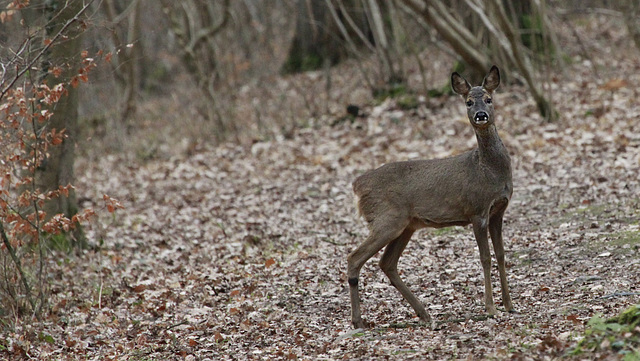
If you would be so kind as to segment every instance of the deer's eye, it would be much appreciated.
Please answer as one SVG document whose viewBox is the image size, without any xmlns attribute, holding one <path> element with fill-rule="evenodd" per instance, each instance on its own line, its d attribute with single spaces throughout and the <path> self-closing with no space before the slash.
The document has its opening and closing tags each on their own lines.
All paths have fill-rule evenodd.
<svg viewBox="0 0 640 361">
<path fill-rule="evenodd" d="M 470 107 L 473 106 L 474 102 L 471 100 L 467 100 L 466 105 L 468 106 L 466 107 Z"/>
<path fill-rule="evenodd" d="M 486 104 L 492 104 L 492 100 L 491 98 L 487 98 L 485 101 Z"/>
</svg>

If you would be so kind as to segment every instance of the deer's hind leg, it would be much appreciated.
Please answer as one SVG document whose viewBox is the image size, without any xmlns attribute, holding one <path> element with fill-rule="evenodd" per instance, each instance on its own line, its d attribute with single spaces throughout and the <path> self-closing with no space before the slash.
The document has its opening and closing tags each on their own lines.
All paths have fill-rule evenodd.
<svg viewBox="0 0 640 361">
<path fill-rule="evenodd" d="M 397 265 L 399 258 L 410 240 L 415 230 L 407 226 L 400 236 L 388 244 L 383 255 L 380 260 L 379 265 L 389 279 L 391 283 L 402 295 L 410 304 L 422 322 L 429 324 L 431 320 L 430 316 L 427 312 L 422 304 L 411 291 L 400 277 L 397 270 Z"/>
<path fill-rule="evenodd" d="M 364 323 L 361 318 L 360 301 L 358 292 L 359 274 L 362 267 L 366 262 L 369 259 L 385 246 L 398 238 L 409 224 L 408 218 L 400 218 L 396 216 L 390 217 L 381 217 L 380 219 L 385 221 L 372 222 L 370 225 L 370 233 L 367 239 L 348 256 L 348 267 L 347 271 L 348 281 L 350 288 L 350 296 L 352 312 L 352 323 L 355 328 L 364 328 Z"/>
</svg>

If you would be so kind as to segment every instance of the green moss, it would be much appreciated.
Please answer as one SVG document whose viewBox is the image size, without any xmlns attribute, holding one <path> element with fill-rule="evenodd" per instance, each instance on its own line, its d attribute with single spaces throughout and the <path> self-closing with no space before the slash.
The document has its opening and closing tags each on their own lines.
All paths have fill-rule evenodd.
<svg viewBox="0 0 640 361">
<path fill-rule="evenodd" d="M 638 231 L 623 230 L 618 232 L 604 233 L 599 234 L 597 238 L 585 244 L 585 249 L 594 252 L 601 252 L 605 247 L 613 254 L 627 254 L 636 253 L 640 245 L 640 232 Z"/>
<path fill-rule="evenodd" d="M 592 205 L 587 206 L 583 207 L 580 207 L 576 209 L 576 213 L 580 214 L 599 215 L 609 212 L 608 206 L 603 204 L 594 204 Z"/>
<path fill-rule="evenodd" d="M 419 102 L 415 94 L 407 94 L 400 96 L 397 100 L 397 104 L 399 108 L 406 110 L 418 108 Z"/>
<path fill-rule="evenodd" d="M 289 74 L 309 71 L 316 70 L 320 69 L 323 65 L 323 58 L 318 54 L 307 54 L 305 55 L 301 54 L 294 56 L 290 56 L 286 63 L 284 65 L 282 69 L 284 74 Z"/>
<path fill-rule="evenodd" d="M 464 62 L 459 60 L 455 62 L 453 67 L 452 72 L 456 72 L 460 74 L 462 74 L 466 71 L 467 67 L 467 64 Z"/>
<path fill-rule="evenodd" d="M 403 95 L 410 94 L 410 91 L 404 82 L 400 82 L 398 83 L 390 83 L 383 87 L 373 89 L 372 93 L 376 101 L 380 102 L 388 98 L 398 98 Z"/>
<path fill-rule="evenodd" d="M 47 244 L 50 249 L 62 252 L 68 254 L 72 252 L 75 246 L 66 233 L 61 233 L 59 234 L 52 234 L 47 237 Z"/>
<path fill-rule="evenodd" d="M 428 90 L 427 96 L 431 98 L 435 98 L 447 95 L 452 95 L 454 94 L 453 89 L 452 89 L 450 84 L 448 82 L 442 86 L 438 88 L 433 88 Z"/>
<path fill-rule="evenodd" d="M 588 322 L 587 327 L 584 333 L 584 338 L 568 353 L 575 355 L 587 354 L 593 352 L 611 352 L 616 353 L 622 356 L 624 360 L 640 360 L 640 327 L 640 305 L 634 305 L 625 310 L 617 316 L 605 320 L 601 314 L 594 315 Z"/>
<path fill-rule="evenodd" d="M 454 235 L 459 234 L 465 232 L 465 228 L 461 227 L 444 227 L 442 228 L 436 228 L 432 230 L 432 233 L 437 236 L 441 236 Z"/>
<path fill-rule="evenodd" d="M 608 243 L 615 246 L 620 246 L 629 245 L 634 246 L 640 244 L 640 231 L 622 231 L 613 234 L 613 239 Z"/>
<path fill-rule="evenodd" d="M 544 25 L 541 16 L 537 15 L 525 14 L 520 19 L 523 30 L 521 34 L 522 43 L 528 48 L 537 53 L 545 52 L 552 54 L 554 50 L 552 47 L 548 49 L 544 46 L 551 47 L 549 39 L 547 39 L 546 44 L 543 35 L 543 27 Z"/>
<path fill-rule="evenodd" d="M 630 307 L 617 316 L 608 319 L 606 323 L 615 323 L 623 325 L 626 325 L 631 328 L 635 328 L 636 326 L 640 326 L 640 305 L 635 305 Z"/>
</svg>

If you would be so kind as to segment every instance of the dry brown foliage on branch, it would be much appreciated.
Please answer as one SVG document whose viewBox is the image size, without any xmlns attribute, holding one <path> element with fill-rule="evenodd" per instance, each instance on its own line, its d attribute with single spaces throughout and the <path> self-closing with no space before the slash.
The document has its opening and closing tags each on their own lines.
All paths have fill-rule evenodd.
<svg viewBox="0 0 640 361">
<path fill-rule="evenodd" d="M 71 28 L 82 28 L 80 17 L 90 3 L 81 4 L 71 18 L 60 23 L 56 32 L 50 35 L 43 27 L 35 27 L 28 31 L 23 18 L 16 15 L 15 10 L 25 10 L 30 5 L 28 1 L 21 2 L 15 1 L 8 4 L 4 11 L 3 26 L 13 26 L 25 36 L 16 49 L 7 44 L 0 49 L 0 58 L 3 70 L 0 76 L 0 239 L 0 264 L 3 271 L 0 277 L 0 317 L 7 328 L 35 318 L 40 322 L 47 309 L 49 290 L 49 275 L 47 269 L 50 248 L 72 244 L 74 231 L 93 217 L 94 211 L 90 208 L 70 213 L 62 212 L 52 212 L 46 205 L 62 200 L 67 200 L 74 191 L 72 184 L 60 184 L 53 187 L 38 180 L 38 172 L 48 166 L 63 167 L 54 154 L 59 154 L 59 149 L 69 142 L 68 129 L 57 129 L 52 120 L 61 107 L 59 103 L 69 96 L 70 90 L 88 81 L 89 72 L 96 67 L 95 59 L 88 56 L 89 52 L 83 51 L 74 55 L 81 60 L 75 66 L 67 59 L 55 59 L 56 63 L 45 57 L 63 42 L 69 41 Z M 117 201 L 107 197 L 105 206 L 110 212 L 119 205 Z M 53 22 L 45 23 L 47 29 L 52 27 Z M 67 4 L 60 11 L 71 9 Z M 70 72 L 70 77 L 62 76 Z"/>
</svg>

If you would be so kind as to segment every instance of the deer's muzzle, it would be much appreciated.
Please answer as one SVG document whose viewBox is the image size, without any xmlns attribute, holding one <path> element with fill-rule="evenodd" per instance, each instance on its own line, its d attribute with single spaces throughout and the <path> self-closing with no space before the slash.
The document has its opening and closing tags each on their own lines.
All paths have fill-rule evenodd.
<svg viewBox="0 0 640 361">
<path fill-rule="evenodd" d="M 480 111 L 476 113 L 473 119 L 475 124 L 484 124 L 488 122 L 489 120 L 489 116 L 486 112 L 482 111 Z"/>
</svg>

